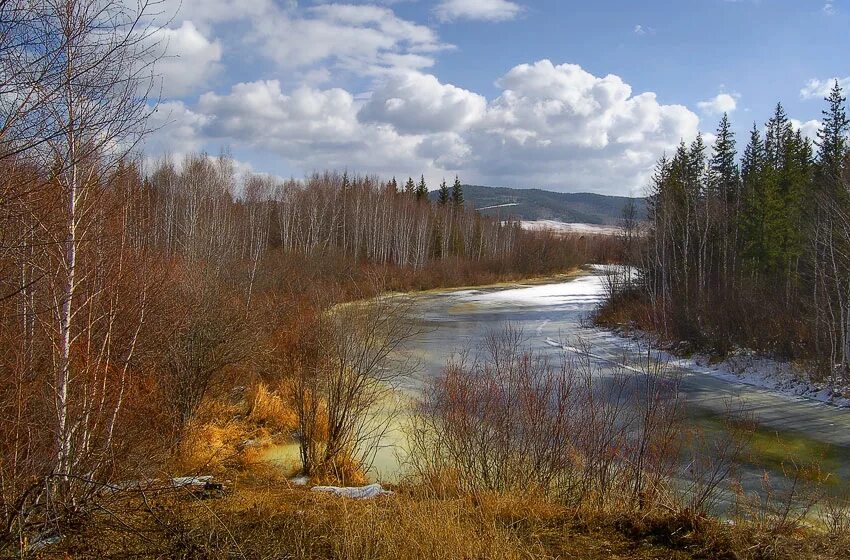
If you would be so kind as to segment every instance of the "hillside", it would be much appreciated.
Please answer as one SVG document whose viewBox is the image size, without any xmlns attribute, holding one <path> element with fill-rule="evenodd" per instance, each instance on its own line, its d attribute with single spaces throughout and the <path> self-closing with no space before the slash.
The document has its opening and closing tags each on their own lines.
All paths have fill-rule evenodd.
<svg viewBox="0 0 850 560">
<path fill-rule="evenodd" d="M 562 222 L 608 225 L 616 224 L 629 197 L 611 196 L 588 193 L 561 193 L 537 189 L 518 189 L 472 185 L 464 185 L 464 197 L 467 204 L 488 215 L 517 218 L 523 220 L 554 220 Z M 645 199 L 637 199 L 640 216 L 643 219 L 645 212 Z M 436 193 L 432 193 L 432 197 L 436 197 Z"/>
</svg>

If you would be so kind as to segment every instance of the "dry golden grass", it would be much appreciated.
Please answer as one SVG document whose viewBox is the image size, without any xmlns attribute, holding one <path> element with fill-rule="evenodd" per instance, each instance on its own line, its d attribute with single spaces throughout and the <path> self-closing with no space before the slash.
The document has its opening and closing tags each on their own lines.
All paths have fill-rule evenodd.
<svg viewBox="0 0 850 560">
<path fill-rule="evenodd" d="M 231 493 L 220 499 L 202 501 L 183 495 L 163 497 L 154 502 L 127 504 L 119 523 L 112 515 L 97 514 L 77 533 L 68 535 L 61 546 L 47 551 L 55 557 L 96 558 L 109 557 L 175 558 L 324 559 L 354 560 L 533 559 L 570 558 L 591 560 L 612 559 L 833 559 L 846 558 L 847 537 L 800 532 L 787 535 L 765 534 L 746 526 L 729 525 L 713 519 L 692 519 L 659 511 L 607 513 L 578 512 L 534 495 L 487 495 L 434 498 L 426 488 L 399 488 L 395 495 L 370 501 L 354 501 L 291 486 L 282 476 L 271 471 L 251 470 L 244 474 Z"/>
<path fill-rule="evenodd" d="M 297 428 L 298 422 L 295 412 L 283 399 L 279 391 L 271 391 L 266 384 L 261 382 L 257 384 L 249 391 L 247 420 L 252 424 L 265 427 L 270 431 L 283 432 L 292 432 Z"/>
<path fill-rule="evenodd" d="M 352 501 L 299 489 L 289 489 L 283 480 L 263 486 L 244 487 L 225 499 L 203 502 L 176 499 L 157 505 L 151 514 L 139 514 L 134 522 L 110 523 L 108 519 L 88 524 L 86 532 L 71 536 L 54 552 L 80 558 L 123 556 L 186 558 L 250 558 L 427 560 L 431 559 L 624 558 L 688 558 L 663 547 L 637 542 L 605 527 L 583 526 L 559 506 L 527 498 L 493 496 L 442 500 L 413 497 L 403 494 L 371 501 Z M 145 527 L 145 531 L 128 531 L 126 526 Z"/>
</svg>

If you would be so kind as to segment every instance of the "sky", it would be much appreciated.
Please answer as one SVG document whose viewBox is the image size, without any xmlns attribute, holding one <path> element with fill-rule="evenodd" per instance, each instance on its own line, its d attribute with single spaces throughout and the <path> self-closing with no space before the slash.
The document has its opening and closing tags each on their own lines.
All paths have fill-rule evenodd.
<svg viewBox="0 0 850 560">
<path fill-rule="evenodd" d="M 226 149 L 244 170 L 297 179 L 315 171 L 331 169 L 403 179 L 423 174 L 432 190 L 443 177 L 473 184 L 624 195 L 642 195 L 657 158 L 702 132 L 709 144 L 723 111 L 731 116 L 741 149 L 754 122 L 763 127 L 778 101 L 805 135 L 815 137 L 826 91 L 836 78 L 850 91 L 850 0 L 382 0 L 337 2 L 320 0 L 164 0 L 157 37 L 166 53 L 156 66 L 163 91 L 144 150 L 149 159 L 203 151 L 215 155 Z"/>
</svg>

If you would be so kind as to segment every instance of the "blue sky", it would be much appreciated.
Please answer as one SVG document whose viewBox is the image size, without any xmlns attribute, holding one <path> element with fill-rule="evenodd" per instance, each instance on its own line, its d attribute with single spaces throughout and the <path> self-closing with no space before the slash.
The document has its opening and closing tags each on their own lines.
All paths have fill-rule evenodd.
<svg viewBox="0 0 850 560">
<path fill-rule="evenodd" d="M 215 154 L 226 146 L 238 161 L 240 169 L 299 177 L 314 170 L 341 168 L 388 177 L 424 174 L 433 188 L 440 179 L 458 174 L 467 183 L 640 195 L 655 160 L 683 139 L 689 141 L 701 130 L 709 141 L 721 113 L 728 110 L 740 137 L 755 122 L 764 123 L 778 100 L 806 134 L 813 135 L 820 117 L 822 92 L 835 77 L 850 87 L 850 0 L 597 0 L 592 3 L 548 0 L 401 0 L 332 2 L 303 0 L 167 0 L 175 15 L 160 32 L 169 53 L 159 65 L 165 96 L 155 119 L 163 127 L 150 137 L 146 149 L 148 157 L 202 150 Z"/>
</svg>

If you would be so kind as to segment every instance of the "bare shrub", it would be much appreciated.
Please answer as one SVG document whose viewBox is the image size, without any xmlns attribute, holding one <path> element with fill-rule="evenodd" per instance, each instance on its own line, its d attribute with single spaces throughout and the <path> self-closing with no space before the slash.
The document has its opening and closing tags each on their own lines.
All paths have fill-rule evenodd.
<svg viewBox="0 0 850 560">
<path fill-rule="evenodd" d="M 647 505 L 661 492 L 677 456 L 677 423 L 679 416 L 678 380 L 650 359 L 639 368 L 621 365 L 604 368 L 585 349 L 573 347 L 576 357 L 553 365 L 547 358 L 524 348 L 521 332 L 509 326 L 503 331 L 488 335 L 480 355 L 471 360 L 465 355 L 450 363 L 426 391 L 409 430 L 410 464 L 414 476 L 444 491 L 450 490 L 445 483 L 454 484 L 458 491 L 476 494 L 486 491 L 538 490 L 575 505 L 587 505 L 600 509 L 627 504 Z"/>
<path fill-rule="evenodd" d="M 533 487 L 549 489 L 573 464 L 569 439 L 572 428 L 571 407 L 575 380 L 565 366 L 555 368 L 544 357 L 522 350 L 521 332 L 510 327 L 501 332 L 489 334 L 483 346 L 484 357 L 470 362 L 464 354 L 448 364 L 439 378 L 427 389 L 409 432 L 411 468 L 423 479 L 454 475 L 460 488 L 468 492 L 521 490 Z"/>
<path fill-rule="evenodd" d="M 818 513 L 818 519 L 824 527 L 829 535 L 835 538 L 846 538 L 850 537 L 850 489 L 846 488 L 836 496 L 826 495 L 821 502 L 821 507 Z"/>
<path fill-rule="evenodd" d="M 766 472 L 762 475 L 759 488 L 749 492 L 743 489 L 739 490 L 738 503 L 739 515 L 749 523 L 752 527 L 769 535 L 777 537 L 790 534 L 798 530 L 807 523 L 813 510 L 820 500 L 822 492 L 823 475 L 818 462 L 802 462 L 792 458 L 782 463 L 782 476 L 775 478 Z"/>
<path fill-rule="evenodd" d="M 685 486 L 680 494 L 681 502 L 679 507 L 687 516 L 704 517 L 715 512 L 724 495 L 736 467 L 744 457 L 755 428 L 755 423 L 750 416 L 732 413 L 730 403 L 727 407 L 727 411 L 723 426 L 719 433 L 706 434 L 703 430 L 691 428 L 685 450 L 687 463 L 684 473 Z"/>
<path fill-rule="evenodd" d="M 385 435 L 390 428 L 395 415 L 393 394 L 396 380 L 410 373 L 411 363 L 401 351 L 403 344 L 417 333 L 408 316 L 409 301 L 402 297 L 387 296 L 360 303 L 337 305 L 316 318 L 316 330 L 302 334 L 310 340 L 305 344 L 312 349 L 305 355 L 297 357 L 292 361 L 294 378 L 290 383 L 292 400 L 298 418 L 300 454 L 304 474 L 329 473 L 338 475 L 353 468 L 364 471 L 369 469 Z"/>
</svg>

